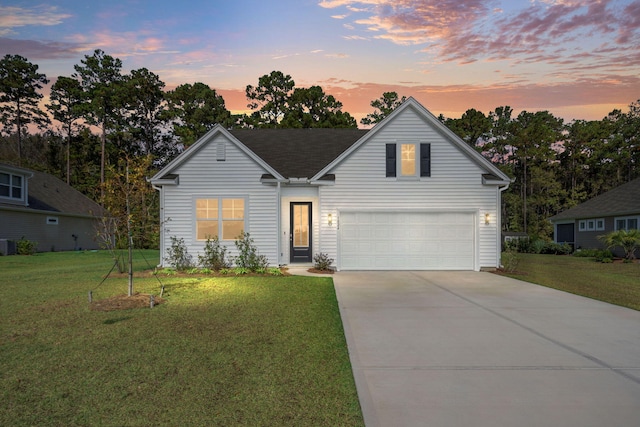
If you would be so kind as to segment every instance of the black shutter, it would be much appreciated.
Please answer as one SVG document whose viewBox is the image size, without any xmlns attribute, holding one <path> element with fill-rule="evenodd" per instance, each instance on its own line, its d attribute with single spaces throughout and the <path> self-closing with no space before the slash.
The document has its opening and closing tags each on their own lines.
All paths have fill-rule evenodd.
<svg viewBox="0 0 640 427">
<path fill-rule="evenodd" d="M 386 144 L 386 177 L 396 177 L 396 144 Z"/>
<path fill-rule="evenodd" d="M 430 143 L 421 143 L 420 146 L 420 177 L 431 177 L 431 156 Z"/>
</svg>

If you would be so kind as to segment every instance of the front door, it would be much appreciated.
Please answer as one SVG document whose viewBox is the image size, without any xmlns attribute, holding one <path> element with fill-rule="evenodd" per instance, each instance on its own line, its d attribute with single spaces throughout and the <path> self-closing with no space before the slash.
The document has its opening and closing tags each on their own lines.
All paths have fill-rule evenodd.
<svg viewBox="0 0 640 427">
<path fill-rule="evenodd" d="M 309 202 L 291 202 L 290 207 L 290 260 L 292 263 L 297 262 L 312 262 L 312 204 Z"/>
</svg>

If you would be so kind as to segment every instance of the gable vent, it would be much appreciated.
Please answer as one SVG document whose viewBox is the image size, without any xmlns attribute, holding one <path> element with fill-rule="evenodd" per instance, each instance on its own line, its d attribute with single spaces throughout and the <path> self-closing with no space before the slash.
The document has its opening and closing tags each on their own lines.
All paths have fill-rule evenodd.
<svg viewBox="0 0 640 427">
<path fill-rule="evenodd" d="M 217 161 L 225 161 L 226 159 L 226 149 L 225 142 L 223 141 L 218 141 L 216 149 L 216 157 Z"/>
</svg>

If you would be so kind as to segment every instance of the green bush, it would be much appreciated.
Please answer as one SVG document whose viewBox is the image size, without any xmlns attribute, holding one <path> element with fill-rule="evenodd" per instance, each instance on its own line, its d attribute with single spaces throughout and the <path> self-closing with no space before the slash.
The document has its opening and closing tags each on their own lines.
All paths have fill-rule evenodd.
<svg viewBox="0 0 640 427">
<path fill-rule="evenodd" d="M 176 270 L 181 271 L 187 270 L 193 266 L 192 256 L 188 252 L 183 238 L 178 239 L 174 236 L 170 236 L 171 243 L 171 247 L 167 249 L 167 257 L 164 259 L 169 262 Z"/>
<path fill-rule="evenodd" d="M 329 269 L 334 260 L 334 259 L 329 258 L 329 256 L 325 253 L 319 253 L 314 256 L 314 263 L 315 261 L 314 267 L 315 269 L 324 271 Z"/>
<path fill-rule="evenodd" d="M 209 237 L 206 241 L 204 249 L 204 255 L 198 255 L 199 264 L 204 267 L 214 271 L 218 271 L 224 268 L 229 268 L 230 264 L 227 258 L 227 248 L 221 245 L 218 236 L 214 236 L 211 240 Z"/>
<path fill-rule="evenodd" d="M 266 269 L 268 266 L 268 260 L 264 255 L 260 255 L 254 243 L 254 241 L 250 236 L 250 234 L 243 231 L 235 241 L 236 248 L 238 249 L 239 254 L 235 258 L 235 264 L 237 268 L 245 269 L 249 272 L 255 272 L 259 269 Z"/>
<path fill-rule="evenodd" d="M 19 255 L 31 255 L 35 254 L 37 247 L 37 242 L 31 241 L 22 237 L 20 240 L 16 241 L 16 253 Z"/>
<path fill-rule="evenodd" d="M 513 273 L 516 269 L 520 260 L 520 254 L 517 250 L 516 245 L 512 245 L 512 247 L 508 248 L 502 255 L 502 261 L 503 269 L 509 273 Z"/>
</svg>

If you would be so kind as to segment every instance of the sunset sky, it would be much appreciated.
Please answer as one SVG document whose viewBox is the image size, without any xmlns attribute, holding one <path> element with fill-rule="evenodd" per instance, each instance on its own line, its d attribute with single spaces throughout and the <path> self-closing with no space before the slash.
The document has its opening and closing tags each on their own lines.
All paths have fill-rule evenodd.
<svg viewBox="0 0 640 427">
<path fill-rule="evenodd" d="M 73 74 L 75 64 L 98 48 L 122 60 L 125 72 L 144 67 L 159 75 L 169 90 L 182 83 L 204 82 L 219 92 L 232 112 L 246 111 L 245 86 L 276 69 L 292 76 L 298 88 L 319 85 L 345 105 L 343 109 L 359 119 L 372 111 L 369 103 L 387 90 L 414 97 L 434 113 L 456 118 L 471 107 L 487 113 L 500 105 L 510 105 L 516 112 L 546 110 L 565 119 L 600 119 L 616 107 L 626 111 L 628 104 L 640 98 L 640 0 L 198 0 L 169 1 L 123 0 L 102 1 L 66 0 L 30 1 L 3 0 L 0 4 L 0 55 L 20 54 L 39 66 L 49 79 Z"/>
</svg>

